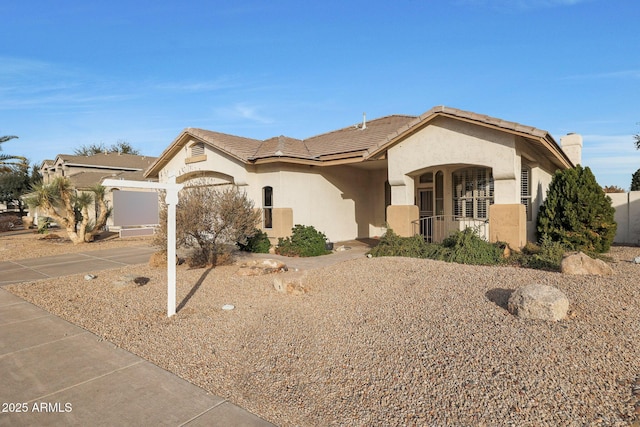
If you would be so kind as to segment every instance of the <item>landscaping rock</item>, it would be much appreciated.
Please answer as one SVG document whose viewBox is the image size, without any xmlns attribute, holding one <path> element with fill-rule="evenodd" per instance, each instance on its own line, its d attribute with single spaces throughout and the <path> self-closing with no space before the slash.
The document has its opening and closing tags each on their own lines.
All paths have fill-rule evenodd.
<svg viewBox="0 0 640 427">
<path fill-rule="evenodd" d="M 578 275 L 598 275 L 600 276 L 613 274 L 613 269 L 602 260 L 592 258 L 582 252 L 569 252 L 565 253 L 561 262 L 561 271 L 563 274 Z"/>
<path fill-rule="evenodd" d="M 260 260 L 254 260 L 241 264 L 239 270 L 235 273 L 240 276 L 256 276 L 276 273 L 280 273 L 288 271 L 288 267 L 282 262 L 272 259 L 262 259 Z"/>
<path fill-rule="evenodd" d="M 278 292 L 293 295 L 301 295 L 307 293 L 310 288 L 307 279 L 307 271 L 301 272 L 292 272 L 280 275 L 274 278 L 274 287 Z"/>
<path fill-rule="evenodd" d="M 559 289 L 549 286 L 538 284 L 532 284 L 520 288 L 513 292 L 508 301 L 508 311 L 513 314 L 521 318 L 553 321 L 557 321 L 566 318 L 569 307 L 569 302 L 567 298 Z"/>
<path fill-rule="evenodd" d="M 640 264 L 640 256 L 636 257 L 635 257 L 633 262 L 636 264 Z"/>
<path fill-rule="evenodd" d="M 136 277 L 136 276 L 129 274 L 120 277 L 116 280 L 112 282 L 112 285 L 116 288 L 122 288 L 126 287 L 133 282 Z"/>
</svg>

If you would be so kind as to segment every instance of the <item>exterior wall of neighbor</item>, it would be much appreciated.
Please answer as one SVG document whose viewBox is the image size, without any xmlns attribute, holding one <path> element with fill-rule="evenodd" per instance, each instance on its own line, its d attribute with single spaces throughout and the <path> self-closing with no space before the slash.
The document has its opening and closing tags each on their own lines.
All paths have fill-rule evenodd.
<svg viewBox="0 0 640 427">
<path fill-rule="evenodd" d="M 612 200 L 612 205 L 615 209 L 615 220 L 617 224 L 617 231 L 614 239 L 614 243 L 632 245 L 640 245 L 640 191 L 632 191 L 628 193 L 607 193 Z"/>
</svg>

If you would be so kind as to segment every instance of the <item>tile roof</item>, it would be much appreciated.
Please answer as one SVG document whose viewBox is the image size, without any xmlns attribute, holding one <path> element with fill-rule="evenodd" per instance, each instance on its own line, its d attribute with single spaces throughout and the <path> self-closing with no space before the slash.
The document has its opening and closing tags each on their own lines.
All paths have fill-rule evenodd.
<svg viewBox="0 0 640 427">
<path fill-rule="evenodd" d="M 110 153 L 101 153 L 88 156 L 83 156 L 63 154 L 59 154 L 56 160 L 61 159 L 66 165 L 100 167 L 129 169 L 140 170 L 144 170 L 156 160 L 156 157 L 143 156 L 130 154 Z"/>
<path fill-rule="evenodd" d="M 225 152 L 237 158 L 245 161 L 257 151 L 262 143 L 262 141 L 233 135 L 195 128 L 187 128 L 184 132 L 192 135 L 206 142 L 211 144 Z"/>
<path fill-rule="evenodd" d="M 535 141 L 542 140 L 552 156 L 561 164 L 572 164 L 548 132 L 529 126 L 467 111 L 443 106 L 437 106 L 419 116 L 393 115 L 358 123 L 344 128 L 318 135 L 302 140 L 284 136 L 275 137 L 265 140 L 258 140 L 195 128 L 186 128 L 145 172 L 145 176 L 154 176 L 167 161 L 174 155 L 176 151 L 187 143 L 186 135 L 190 135 L 232 156 L 245 163 L 254 163 L 260 161 L 272 161 L 301 160 L 321 163 L 326 160 L 353 159 L 366 160 L 383 152 L 392 144 L 424 126 L 437 117 L 443 116 L 476 123 L 480 125 L 492 127 L 515 133 Z"/>
<path fill-rule="evenodd" d="M 393 115 L 367 121 L 365 125 L 361 123 L 334 131 L 309 138 L 305 142 L 312 156 L 317 157 L 345 153 L 362 152 L 382 141 L 385 141 L 388 135 L 415 119 L 415 116 Z"/>
</svg>

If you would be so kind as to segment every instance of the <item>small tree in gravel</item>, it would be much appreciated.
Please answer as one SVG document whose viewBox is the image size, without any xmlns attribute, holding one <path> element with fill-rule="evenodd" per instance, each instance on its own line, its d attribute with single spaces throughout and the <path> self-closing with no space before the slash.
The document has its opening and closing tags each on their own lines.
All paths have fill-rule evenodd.
<svg viewBox="0 0 640 427">
<path fill-rule="evenodd" d="M 547 239 L 558 242 L 568 249 L 602 253 L 608 251 L 616 233 L 617 225 L 614 219 L 615 210 L 611 204 L 611 198 L 605 194 L 589 168 L 578 165 L 574 168 L 556 172 L 547 192 L 547 197 L 540 209 L 537 220 L 537 228 L 539 240 Z"/>
<path fill-rule="evenodd" d="M 70 240 L 75 244 L 92 242 L 94 238 L 103 228 L 111 211 L 107 206 L 105 199 L 105 187 L 97 185 L 86 191 L 79 192 L 75 190 L 70 180 L 64 177 L 58 177 L 49 184 L 40 184 L 33 187 L 33 194 L 26 200 L 30 207 L 40 209 L 66 231 Z M 90 217 L 89 206 L 97 205 L 97 218 L 94 222 Z"/>
<path fill-rule="evenodd" d="M 193 248 L 192 265 L 215 265 L 219 255 L 226 253 L 237 241 L 245 245 L 248 238 L 254 234 L 260 217 L 260 211 L 255 210 L 252 201 L 248 199 L 245 193 L 240 191 L 235 187 L 228 186 L 224 188 L 202 185 L 192 185 L 183 189 L 179 194 L 179 201 L 176 207 L 176 241 L 179 246 Z M 166 208 L 161 210 L 161 226 L 155 238 L 155 245 L 166 248 L 167 234 L 166 223 L 167 215 Z"/>
<path fill-rule="evenodd" d="M 638 169 L 632 176 L 630 191 L 639 191 L 640 189 L 640 169 Z"/>
</svg>

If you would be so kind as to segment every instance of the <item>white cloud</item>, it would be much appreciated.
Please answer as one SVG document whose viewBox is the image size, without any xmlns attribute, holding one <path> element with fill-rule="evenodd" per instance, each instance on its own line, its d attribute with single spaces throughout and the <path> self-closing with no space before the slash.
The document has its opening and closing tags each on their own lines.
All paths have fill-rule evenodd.
<svg viewBox="0 0 640 427">
<path fill-rule="evenodd" d="M 629 70 L 624 70 L 612 71 L 600 73 L 582 74 L 563 77 L 562 76 L 561 80 L 585 80 L 608 79 L 640 79 L 640 69 L 631 69 Z"/>
<path fill-rule="evenodd" d="M 215 91 L 232 88 L 241 86 L 239 85 L 241 84 L 233 82 L 233 79 L 223 77 L 214 81 L 191 82 L 184 82 L 162 83 L 154 85 L 155 89 L 176 91 L 181 92 L 196 92 Z"/>
<path fill-rule="evenodd" d="M 224 118 L 232 120 L 247 120 L 260 123 L 261 124 L 269 124 L 273 123 L 273 119 L 266 117 L 259 112 L 260 107 L 248 105 L 245 103 L 237 103 L 230 107 L 216 109 L 216 113 Z"/>
</svg>

